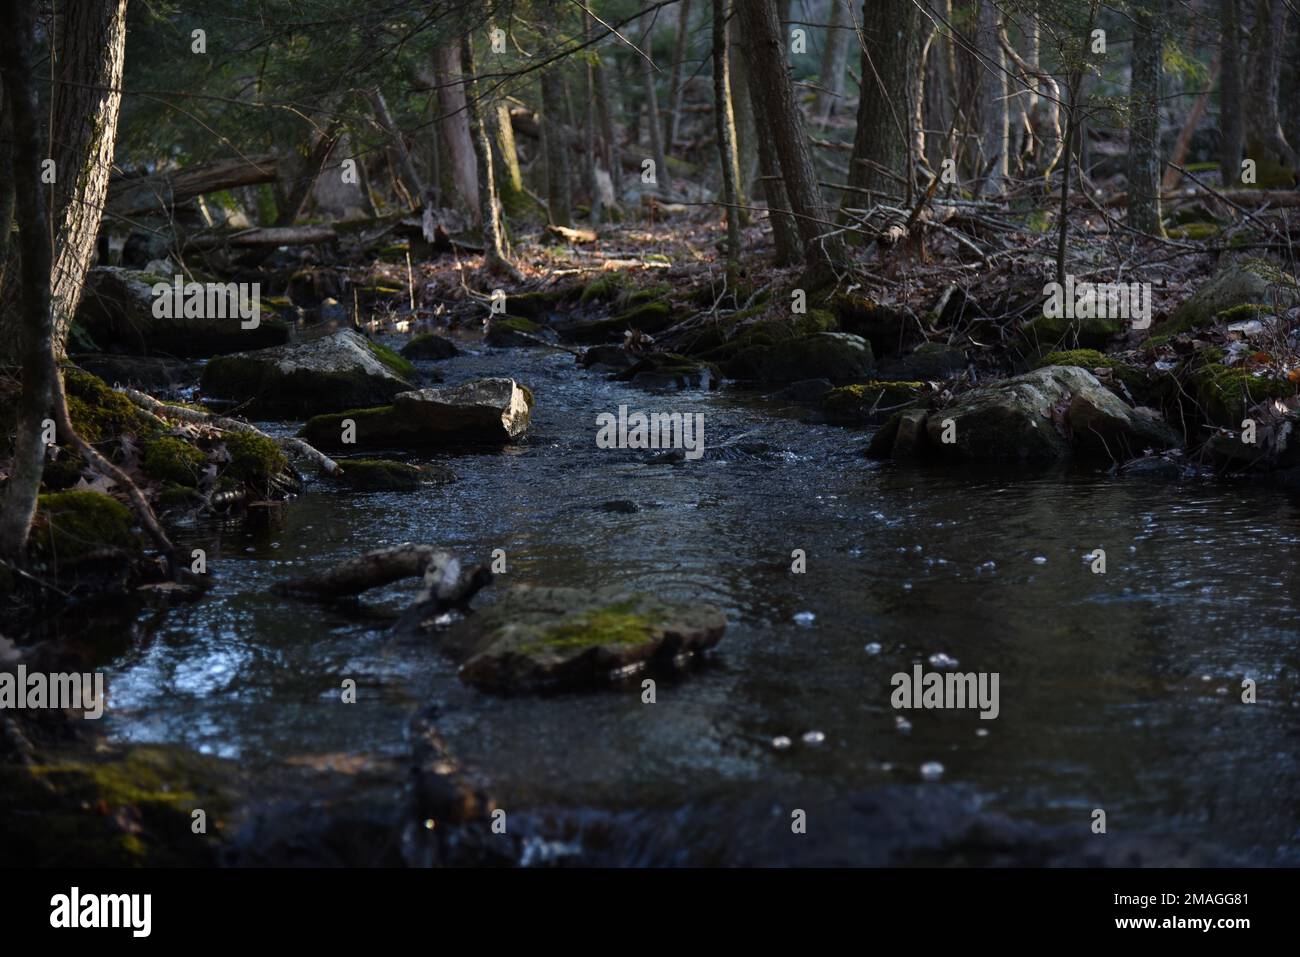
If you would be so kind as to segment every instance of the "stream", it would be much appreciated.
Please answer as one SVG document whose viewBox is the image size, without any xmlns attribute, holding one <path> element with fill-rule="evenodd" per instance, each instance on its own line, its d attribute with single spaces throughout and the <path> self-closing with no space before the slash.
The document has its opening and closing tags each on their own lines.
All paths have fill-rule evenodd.
<svg viewBox="0 0 1300 957">
<path fill-rule="evenodd" d="M 903 844 L 914 861 L 1025 860 L 1026 848 L 1089 847 L 1094 809 L 1105 809 L 1108 839 L 1150 863 L 1185 861 L 1189 847 L 1217 862 L 1300 865 L 1300 695 L 1300 621 L 1293 556 L 1300 534 L 1298 502 L 1277 491 L 1202 483 L 1156 484 L 1081 468 L 1009 473 L 880 463 L 863 458 L 867 433 L 808 422 L 807 408 L 743 391 L 652 393 L 609 381 L 558 350 L 486 350 L 475 339 L 464 356 L 429 365 L 452 385 L 483 376 L 510 376 L 533 389 L 537 402 L 525 440 L 501 451 L 426 456 L 456 472 L 458 481 L 413 492 L 356 494 L 310 480 L 303 495 L 238 522 L 210 522 L 176 530 L 185 548 L 204 547 L 216 584 L 203 601 L 144 614 L 105 664 L 110 704 L 104 727 L 118 741 L 176 743 L 234 761 L 265 800 L 274 800 L 285 766 L 327 755 L 356 754 L 372 762 L 364 800 L 382 815 L 404 780 L 411 715 L 433 701 L 446 745 L 531 835 L 524 861 L 573 859 L 605 863 L 889 863 Z M 508 570 L 476 600 L 479 604 L 513 583 L 585 588 L 614 584 L 720 607 L 729 628 L 707 663 L 680 679 L 659 681 L 654 704 L 644 704 L 639 680 L 609 691 L 498 698 L 463 685 L 432 637 L 397 636 L 388 627 L 416 591 L 412 581 L 368 594 L 359 609 L 287 600 L 269 594 L 271 583 L 403 540 L 430 543 L 481 563 L 503 548 Z M 956 660 L 958 669 L 1000 675 L 999 716 L 982 721 L 976 711 L 894 710 L 890 679 L 937 654 Z M 703 413 L 708 454 L 696 461 L 664 461 L 653 452 L 596 448 L 597 414 L 629 410 Z M 791 809 L 807 811 L 807 835 L 791 837 Z M 1093 574 L 1087 555 L 1100 546 L 1107 554 L 1106 574 Z M 356 679 L 357 703 L 340 702 L 342 679 Z M 1242 703 L 1242 679 L 1257 682 L 1257 702 Z M 792 550 L 806 552 L 806 573 L 791 573 Z"/>
</svg>

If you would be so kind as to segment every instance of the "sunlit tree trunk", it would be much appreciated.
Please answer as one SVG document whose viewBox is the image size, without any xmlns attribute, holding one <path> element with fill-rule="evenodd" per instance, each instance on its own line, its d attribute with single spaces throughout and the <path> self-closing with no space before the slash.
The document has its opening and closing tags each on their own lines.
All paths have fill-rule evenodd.
<svg viewBox="0 0 1300 957">
<path fill-rule="evenodd" d="M 712 54 L 714 81 L 714 108 L 723 187 L 722 191 L 726 218 L 728 246 L 728 270 L 733 276 L 737 269 L 740 255 L 740 215 L 737 185 L 739 174 L 735 142 L 735 125 L 731 97 L 727 29 L 728 0 L 713 0 L 713 23 Z"/>
</svg>

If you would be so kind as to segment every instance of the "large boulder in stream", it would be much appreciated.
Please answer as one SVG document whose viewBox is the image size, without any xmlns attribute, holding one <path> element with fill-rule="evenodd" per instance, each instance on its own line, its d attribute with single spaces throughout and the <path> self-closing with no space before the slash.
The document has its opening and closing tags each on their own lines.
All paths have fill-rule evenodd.
<svg viewBox="0 0 1300 957">
<path fill-rule="evenodd" d="M 1179 444 L 1176 434 L 1148 410 L 1131 408 L 1105 387 L 1088 370 L 1070 366 L 1050 366 L 961 394 L 950 407 L 932 411 L 913 409 L 899 414 L 872 441 L 873 454 L 891 454 L 896 457 L 925 456 L 975 461 L 1052 462 L 1074 454 L 1124 461 L 1150 449 L 1165 449 Z"/>
<path fill-rule="evenodd" d="M 410 364 L 387 349 L 377 346 L 349 328 L 311 340 L 212 359 L 205 367 L 200 385 L 208 397 L 248 403 L 250 414 L 285 417 L 320 413 L 385 403 L 411 387 L 403 375 L 412 372 Z"/>
<path fill-rule="evenodd" d="M 360 448 L 403 448 L 456 445 L 501 445 L 519 439 L 528 428 L 534 399 L 529 389 L 508 378 L 489 378 L 469 382 L 459 386 L 405 391 L 394 396 L 392 404 L 369 408 L 359 408 L 310 418 L 300 435 L 317 448 L 352 450 Z"/>
<path fill-rule="evenodd" d="M 459 661 L 461 679 L 480 688 L 498 692 L 525 692 L 601 686 L 652 665 L 672 666 L 717 644 L 727 624 L 722 612 L 709 605 L 673 603 L 653 596 L 610 589 L 537 588 L 517 585 L 490 607 L 457 624 L 443 638 L 443 648 Z"/>
</svg>

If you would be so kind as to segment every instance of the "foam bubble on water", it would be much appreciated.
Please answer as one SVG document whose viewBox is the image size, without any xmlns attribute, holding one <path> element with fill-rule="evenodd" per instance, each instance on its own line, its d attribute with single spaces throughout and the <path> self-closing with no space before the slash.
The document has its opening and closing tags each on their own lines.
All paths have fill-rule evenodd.
<svg viewBox="0 0 1300 957">
<path fill-rule="evenodd" d="M 782 735 L 774 737 L 771 742 L 772 747 L 777 750 L 785 750 L 789 748 L 792 743 L 790 738 Z"/>
<path fill-rule="evenodd" d="M 1042 565 L 1047 563 L 1047 558 L 1044 556 L 1036 556 L 1032 559 L 1034 564 Z"/>
<path fill-rule="evenodd" d="M 943 765 L 935 760 L 921 765 L 920 772 L 923 780 L 932 781 L 939 780 L 943 775 L 945 770 Z"/>
<path fill-rule="evenodd" d="M 951 668 L 955 667 L 959 664 L 958 660 L 953 657 L 942 652 L 938 652 L 930 656 L 928 660 L 931 666 L 938 668 Z"/>
<path fill-rule="evenodd" d="M 882 649 L 881 643 L 871 642 L 864 646 L 865 652 L 870 655 L 877 655 L 881 653 Z"/>
<path fill-rule="evenodd" d="M 802 626 L 810 626 L 814 621 L 816 617 L 814 613 L 810 611 L 802 611 L 795 614 L 793 617 L 794 622 Z"/>
<path fill-rule="evenodd" d="M 825 740 L 825 736 L 823 732 L 814 730 L 806 733 L 802 736 L 803 743 L 811 745 L 821 745 Z"/>
</svg>

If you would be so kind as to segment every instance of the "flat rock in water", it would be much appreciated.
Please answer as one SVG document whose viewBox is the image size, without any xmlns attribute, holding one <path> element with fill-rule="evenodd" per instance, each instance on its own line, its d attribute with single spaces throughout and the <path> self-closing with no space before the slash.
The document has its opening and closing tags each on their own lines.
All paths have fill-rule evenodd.
<svg viewBox="0 0 1300 957">
<path fill-rule="evenodd" d="M 530 420 L 532 397 L 529 391 L 509 378 L 490 378 L 473 381 L 456 387 L 434 388 L 399 393 L 394 400 L 394 414 L 417 429 L 421 435 L 460 436 L 483 442 L 503 442 L 515 440 L 526 430 Z"/>
<path fill-rule="evenodd" d="M 353 330 L 347 329 L 316 339 L 212 359 L 205 368 L 201 382 L 204 392 L 211 397 L 249 402 L 254 415 L 307 415 L 382 404 L 409 389 L 410 384 L 385 363 L 367 340 Z"/>
<path fill-rule="evenodd" d="M 461 679 L 478 687 L 496 692 L 520 692 L 606 686 L 622 674 L 653 664 L 671 665 L 676 658 L 709 649 L 721 639 L 727 623 L 723 613 L 710 605 L 672 603 L 649 595 L 609 589 L 598 590 L 515 586 L 495 604 L 452 627 L 443 640 L 443 647 L 460 662 Z"/>
</svg>

